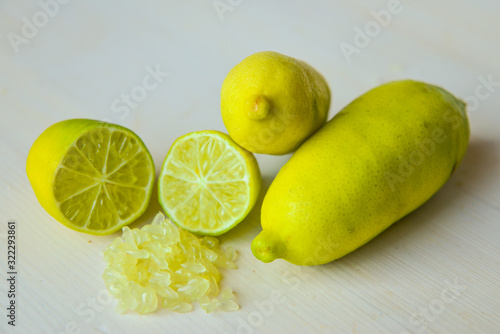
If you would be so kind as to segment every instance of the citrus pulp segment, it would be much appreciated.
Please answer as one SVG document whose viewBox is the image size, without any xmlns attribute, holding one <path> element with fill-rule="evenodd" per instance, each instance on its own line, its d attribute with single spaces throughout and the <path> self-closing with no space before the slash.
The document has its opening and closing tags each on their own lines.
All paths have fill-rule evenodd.
<svg viewBox="0 0 500 334">
<path fill-rule="evenodd" d="M 163 208 L 172 220 L 182 227 L 192 232 L 205 235 L 219 235 L 229 230 L 241 221 L 250 211 L 254 205 L 260 190 L 260 172 L 254 156 L 249 152 L 235 144 L 229 136 L 217 131 L 200 131 L 191 133 L 177 139 L 172 146 L 165 159 L 159 178 L 159 201 Z"/>
</svg>

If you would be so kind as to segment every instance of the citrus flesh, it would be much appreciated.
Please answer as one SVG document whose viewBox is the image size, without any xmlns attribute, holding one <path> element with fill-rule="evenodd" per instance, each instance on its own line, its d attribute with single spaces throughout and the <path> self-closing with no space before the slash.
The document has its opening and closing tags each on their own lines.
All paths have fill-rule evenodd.
<svg viewBox="0 0 500 334">
<path fill-rule="evenodd" d="M 130 310 L 143 314 L 155 311 L 159 307 L 182 313 L 191 311 L 193 307 L 192 302 L 197 301 L 202 309 L 209 313 L 216 310 L 235 311 L 240 307 L 233 301 L 233 291 L 227 287 L 220 291 L 219 284 L 222 277 L 219 268 L 237 269 L 235 262 L 237 252 L 229 246 L 224 250 L 219 246 L 218 238 L 207 236 L 199 238 L 189 232 L 177 227 L 159 212 L 150 224 L 146 225 L 140 229 L 124 227 L 122 237 L 117 237 L 104 252 L 106 267 L 103 278 L 108 291 L 118 300 L 117 311 L 121 313 Z"/>
<path fill-rule="evenodd" d="M 75 119 L 58 123 L 49 128 L 36 140 L 27 159 L 27 174 L 41 204 L 56 220 L 77 231 L 98 235 L 109 234 L 132 222 L 144 212 L 151 196 L 155 173 L 153 161 L 150 154 L 138 136 L 128 129 L 113 124 L 90 120 Z"/>
<path fill-rule="evenodd" d="M 159 201 L 168 216 L 180 226 L 189 231 L 204 235 L 219 235 L 227 231 L 242 221 L 254 205 L 260 190 L 261 181 L 259 168 L 253 154 L 240 147 L 226 134 L 216 131 L 200 131 L 191 133 L 181 137 L 174 142 L 165 159 L 159 178 Z"/>
</svg>

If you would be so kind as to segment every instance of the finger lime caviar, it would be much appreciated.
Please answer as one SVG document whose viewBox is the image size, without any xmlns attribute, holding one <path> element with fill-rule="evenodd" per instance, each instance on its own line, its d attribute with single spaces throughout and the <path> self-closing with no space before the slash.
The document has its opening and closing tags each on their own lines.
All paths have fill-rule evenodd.
<svg viewBox="0 0 500 334">
<path fill-rule="evenodd" d="M 150 224 L 139 229 L 124 227 L 122 237 L 117 237 L 104 252 L 104 259 L 107 265 L 103 277 L 107 289 L 118 301 L 117 312 L 121 313 L 131 309 L 142 315 L 154 311 L 160 306 L 174 312 L 190 312 L 193 308 L 193 302 L 197 301 L 202 309 L 209 313 L 218 309 L 224 311 L 234 311 L 240 308 L 234 301 L 234 296 L 231 288 L 224 288 L 219 295 L 219 283 L 222 277 L 217 267 L 236 269 L 234 261 L 237 255 L 236 251 L 229 246 L 223 251 L 219 246 L 219 241 L 214 237 L 198 237 L 174 224 L 159 212 Z"/>
</svg>

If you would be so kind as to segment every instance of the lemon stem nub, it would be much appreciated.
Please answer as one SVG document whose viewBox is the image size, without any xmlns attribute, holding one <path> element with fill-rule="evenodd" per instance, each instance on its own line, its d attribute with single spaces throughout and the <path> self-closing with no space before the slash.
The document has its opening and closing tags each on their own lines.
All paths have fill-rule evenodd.
<svg viewBox="0 0 500 334">
<path fill-rule="evenodd" d="M 261 95 L 257 95 L 250 99 L 249 104 L 250 108 L 248 112 L 248 117 L 253 120 L 261 120 L 267 117 L 271 108 L 271 104 L 270 102 L 265 96 Z"/>
<path fill-rule="evenodd" d="M 264 262 L 267 263 L 271 262 L 276 259 L 282 257 L 283 253 L 285 247 L 283 243 L 272 234 L 267 231 L 262 231 L 253 241 L 251 245 L 251 250 L 255 257 Z"/>
</svg>

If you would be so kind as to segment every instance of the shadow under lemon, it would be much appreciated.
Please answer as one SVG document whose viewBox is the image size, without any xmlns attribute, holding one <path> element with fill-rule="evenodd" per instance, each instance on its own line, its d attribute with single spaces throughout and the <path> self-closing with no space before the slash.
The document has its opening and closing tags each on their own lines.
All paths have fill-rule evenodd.
<svg viewBox="0 0 500 334">
<path fill-rule="evenodd" d="M 217 237 L 223 242 L 233 240 L 244 240 L 247 244 L 242 245 L 242 247 L 248 246 L 250 249 L 250 244 L 253 239 L 260 232 L 261 228 L 261 209 L 264 197 L 273 180 L 275 176 L 267 175 L 262 175 L 261 188 L 259 196 L 253 208 L 247 216 L 239 224 L 229 231 Z"/>
</svg>

